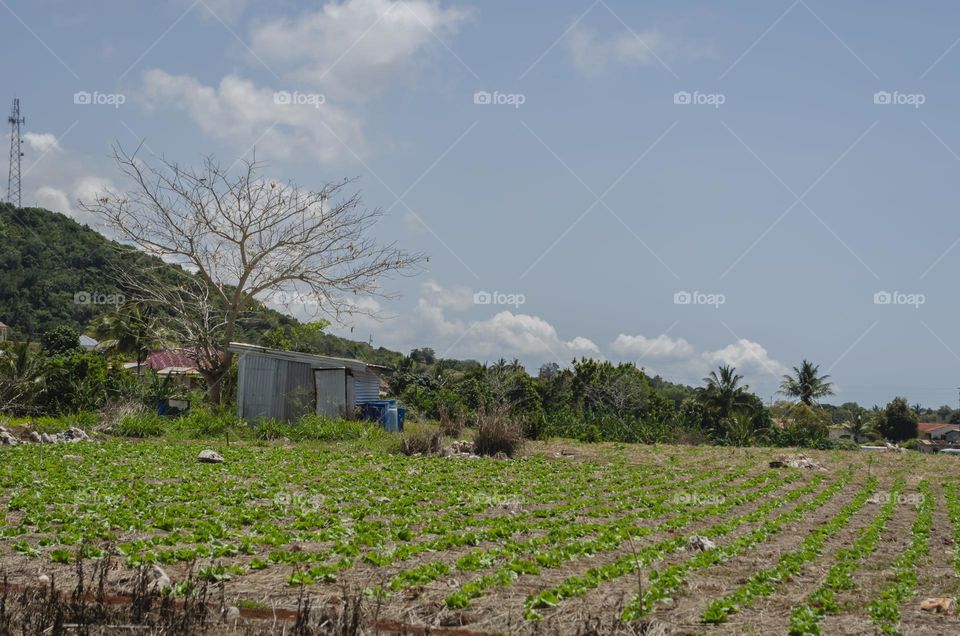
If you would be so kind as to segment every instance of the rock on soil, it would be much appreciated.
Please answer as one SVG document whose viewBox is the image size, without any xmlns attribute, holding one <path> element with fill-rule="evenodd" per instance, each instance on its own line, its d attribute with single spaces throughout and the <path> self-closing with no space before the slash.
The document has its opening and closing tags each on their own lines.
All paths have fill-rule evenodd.
<svg viewBox="0 0 960 636">
<path fill-rule="evenodd" d="M 769 462 L 769 467 L 774 468 L 788 467 L 795 468 L 801 468 L 815 470 L 825 470 L 825 468 L 821 465 L 802 454 L 794 456 L 781 456 L 777 459 Z"/>
<path fill-rule="evenodd" d="M 11 446 L 19 445 L 20 441 L 4 427 L 0 427 L 0 444 Z"/>
<path fill-rule="evenodd" d="M 704 536 L 691 536 L 688 540 L 687 545 L 687 549 L 693 551 L 703 551 L 712 550 L 717 547 L 715 542 Z"/>
<path fill-rule="evenodd" d="M 446 457 L 453 457 L 471 459 L 479 459 L 478 455 L 474 454 L 473 449 L 473 443 L 468 440 L 463 440 L 459 441 L 454 441 L 449 448 L 443 448 L 442 455 Z"/>
<path fill-rule="evenodd" d="M 204 450 L 200 452 L 197 461 L 201 463 L 222 463 L 226 460 L 220 454 L 215 451 L 211 450 Z"/>
<path fill-rule="evenodd" d="M 937 613 L 949 613 L 952 605 L 952 599 L 947 597 L 930 597 L 921 602 L 920 607 L 921 610 L 930 611 Z"/>
<path fill-rule="evenodd" d="M 159 565 L 153 565 L 148 574 L 150 581 L 150 587 L 155 590 L 160 591 L 172 587 L 171 580 L 164 570 Z"/>
</svg>

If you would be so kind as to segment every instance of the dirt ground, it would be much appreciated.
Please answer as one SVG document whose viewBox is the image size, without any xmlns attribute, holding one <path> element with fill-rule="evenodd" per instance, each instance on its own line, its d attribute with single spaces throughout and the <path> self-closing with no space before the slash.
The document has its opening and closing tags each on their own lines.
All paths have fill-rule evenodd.
<svg viewBox="0 0 960 636">
<path fill-rule="evenodd" d="M 646 466 L 652 484 L 660 472 L 675 471 L 679 479 L 712 470 L 705 489 L 758 489 L 763 475 L 794 476 L 754 501 L 736 502 L 718 516 L 701 517 L 674 529 L 656 529 L 682 510 L 659 517 L 636 516 L 637 506 L 617 495 L 627 488 L 643 494 L 646 483 L 624 484 L 595 493 L 612 506 L 595 513 L 596 506 L 571 511 L 552 525 L 534 522 L 560 502 L 529 506 L 530 527 L 517 535 L 420 553 L 409 559 L 382 567 L 357 559 L 355 566 L 338 573 L 337 581 L 289 586 L 290 567 L 272 567 L 204 585 L 206 617 L 202 630 L 208 633 L 293 633 L 300 615 L 301 633 L 528 634 L 786 634 L 792 610 L 821 585 L 839 550 L 849 546 L 878 513 L 881 504 L 869 501 L 839 531 L 828 537 L 819 555 L 788 580 L 776 581 L 772 592 L 731 614 L 725 624 L 704 623 L 703 613 L 709 603 L 736 590 L 754 573 L 796 549 L 812 531 L 833 519 L 873 475 L 881 493 L 889 491 L 899 477 L 906 481 L 905 495 L 916 495 L 921 480 L 929 483 L 935 502 L 929 550 L 918 562 L 916 584 L 899 608 L 899 631 L 904 634 L 960 634 L 955 605 L 946 614 L 920 610 L 920 602 L 929 597 L 956 598 L 960 585 L 954 560 L 956 531 L 947 514 L 946 487 L 957 480 L 957 458 L 893 452 L 875 453 L 802 451 L 821 468 L 771 468 L 769 462 L 801 454 L 787 449 L 745 449 L 667 446 L 591 445 L 559 442 L 530 444 L 525 452 L 562 465 L 583 465 L 587 471 L 615 464 L 625 471 Z M 684 549 L 673 551 L 636 572 L 606 580 L 540 611 L 539 621 L 524 615 L 528 598 L 671 537 L 690 537 L 734 516 L 748 514 L 769 501 L 810 485 L 810 492 L 767 511 L 767 520 L 803 505 L 849 472 L 849 481 L 835 496 L 764 540 L 715 565 L 689 571 L 667 600 L 657 603 L 641 621 L 623 622 L 618 618 L 628 603 L 666 568 L 689 560 L 695 552 Z M 547 534 L 564 523 L 611 523 L 626 519 L 635 527 L 654 530 L 636 541 L 571 556 L 490 586 L 466 608 L 449 609 L 444 600 L 474 580 L 501 571 L 505 556 L 477 569 L 459 570 L 458 559 L 472 553 L 532 541 L 538 549 L 518 553 L 534 561 L 540 552 L 572 542 L 591 540 L 596 532 L 572 539 Z M 892 564 L 910 542 L 917 511 L 916 496 L 898 504 L 875 549 L 854 571 L 854 588 L 838 593 L 840 614 L 827 614 L 820 623 L 823 634 L 879 634 L 867 607 L 892 580 Z M 75 592 L 79 575 L 74 564 L 59 564 L 13 551 L 11 540 L 4 539 L 0 566 L 5 578 L 1 617 L 15 615 L 18 600 L 32 594 L 34 599 L 51 583 L 64 592 Z M 111 564 L 98 600 L 96 582 L 87 581 L 78 598 L 114 608 L 125 608 L 138 575 L 118 558 Z M 427 582 L 390 591 L 390 581 L 399 573 L 438 562 L 450 570 Z M 714 538 L 721 547 L 752 531 L 758 524 L 744 523 Z M 117 624 L 90 633 L 178 633 L 167 629 L 137 630 Z M 162 566 L 173 583 L 190 576 L 184 563 Z M 686 491 L 669 483 L 650 488 L 662 497 Z M 220 559 L 222 565 L 249 563 L 248 554 Z M 128 621 L 125 609 L 106 621 Z M 8 511 L 7 524 L 16 519 L 16 511 Z M 310 603 L 309 621 L 303 609 Z"/>
</svg>

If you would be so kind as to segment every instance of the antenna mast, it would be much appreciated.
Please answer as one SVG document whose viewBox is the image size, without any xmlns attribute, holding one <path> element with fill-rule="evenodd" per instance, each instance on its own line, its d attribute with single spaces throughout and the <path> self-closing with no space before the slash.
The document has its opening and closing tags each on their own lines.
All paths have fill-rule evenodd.
<svg viewBox="0 0 960 636">
<path fill-rule="evenodd" d="M 21 175 L 21 159 L 23 155 L 21 148 L 21 124 L 25 123 L 25 118 L 21 117 L 19 98 L 14 98 L 11 114 L 7 121 L 11 126 L 11 138 L 7 193 L 7 200 L 22 208 Z"/>
</svg>

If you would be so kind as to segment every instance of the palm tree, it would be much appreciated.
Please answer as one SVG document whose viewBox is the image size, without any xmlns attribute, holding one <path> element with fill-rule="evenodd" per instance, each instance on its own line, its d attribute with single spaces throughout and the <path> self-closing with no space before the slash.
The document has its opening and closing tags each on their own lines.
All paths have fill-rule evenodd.
<svg viewBox="0 0 960 636">
<path fill-rule="evenodd" d="M 733 414 L 750 408 L 752 404 L 748 386 L 739 384 L 743 377 L 735 372 L 735 368 L 725 365 L 719 367 L 718 371 L 712 371 L 703 380 L 707 385 L 699 391 L 699 396 L 706 409 L 714 414 L 719 422 L 728 418 Z"/>
<path fill-rule="evenodd" d="M 859 412 L 848 422 L 844 426 L 845 431 L 850 434 L 853 441 L 859 443 L 862 439 L 867 439 L 874 429 L 870 422 Z"/>
<path fill-rule="evenodd" d="M 832 383 L 827 381 L 831 377 L 827 375 L 818 375 L 819 367 L 804 359 L 799 367 L 793 367 L 794 375 L 784 374 L 779 393 L 791 397 L 798 398 L 800 402 L 808 406 L 813 406 L 817 404 L 817 399 L 834 394 L 832 387 Z"/>
<path fill-rule="evenodd" d="M 147 357 L 155 345 L 162 342 L 164 332 L 151 308 L 134 302 L 128 302 L 119 307 L 115 311 L 106 313 L 97 318 L 93 326 L 94 334 L 101 339 L 100 348 L 107 351 L 135 356 L 139 376 L 142 362 Z"/>
</svg>

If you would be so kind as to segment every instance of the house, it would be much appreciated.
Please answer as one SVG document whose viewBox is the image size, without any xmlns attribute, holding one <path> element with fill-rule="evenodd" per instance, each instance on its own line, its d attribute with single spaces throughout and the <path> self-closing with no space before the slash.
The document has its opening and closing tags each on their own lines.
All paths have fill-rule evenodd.
<svg viewBox="0 0 960 636">
<path fill-rule="evenodd" d="M 82 348 L 87 351 L 94 351 L 100 342 L 93 338 L 83 334 L 81 334 L 79 338 L 79 343 Z"/>
<path fill-rule="evenodd" d="M 954 443 L 960 440 L 960 425 L 939 423 L 920 423 L 918 426 L 918 435 L 919 439 L 932 440 L 939 440 Z"/>
<path fill-rule="evenodd" d="M 7 325 L 0 321 L 0 342 L 6 341 L 8 337 L 8 331 L 9 329 Z"/>
<path fill-rule="evenodd" d="M 247 422 L 267 417 L 291 422 L 307 412 L 336 417 L 352 417 L 358 405 L 379 399 L 381 377 L 389 368 L 356 360 L 273 349 L 242 343 L 232 342 L 228 349 L 238 355 L 237 409 L 239 417 Z"/>
</svg>

